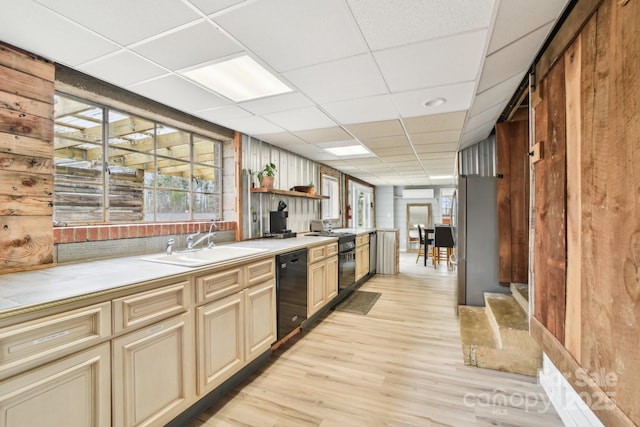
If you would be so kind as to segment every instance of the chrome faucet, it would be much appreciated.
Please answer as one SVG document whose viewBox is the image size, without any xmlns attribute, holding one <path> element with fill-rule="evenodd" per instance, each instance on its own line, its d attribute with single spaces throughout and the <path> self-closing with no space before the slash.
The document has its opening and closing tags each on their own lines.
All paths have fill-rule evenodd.
<svg viewBox="0 0 640 427">
<path fill-rule="evenodd" d="M 197 241 L 193 242 L 191 246 L 189 246 L 189 237 L 187 239 L 187 245 L 188 243 L 187 249 L 192 249 L 206 239 L 207 241 L 207 249 L 210 249 L 215 246 L 215 244 L 212 239 L 217 233 L 213 232 L 214 226 L 217 230 L 217 225 L 214 220 L 211 220 L 211 224 L 209 230 L 207 234 L 199 238 Z M 190 237 L 195 237 L 198 233 L 191 236 Z"/>
<path fill-rule="evenodd" d="M 172 247 L 175 243 L 175 239 L 171 238 L 167 240 L 166 253 L 167 255 L 171 255 L 172 253 Z"/>
<path fill-rule="evenodd" d="M 196 232 L 187 236 L 186 241 L 186 250 L 193 250 L 194 246 L 202 240 L 198 240 L 194 245 L 194 238 L 200 234 L 200 232 Z"/>
</svg>

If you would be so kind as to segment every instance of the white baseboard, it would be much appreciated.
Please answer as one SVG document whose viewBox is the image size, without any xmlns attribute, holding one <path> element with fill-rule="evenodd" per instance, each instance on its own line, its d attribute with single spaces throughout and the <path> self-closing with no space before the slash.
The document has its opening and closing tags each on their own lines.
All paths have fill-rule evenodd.
<svg viewBox="0 0 640 427">
<path fill-rule="evenodd" d="M 543 368 L 539 373 L 539 381 L 565 425 L 569 427 L 605 427 L 571 386 L 565 377 L 555 366 L 547 356 L 543 352 Z"/>
</svg>

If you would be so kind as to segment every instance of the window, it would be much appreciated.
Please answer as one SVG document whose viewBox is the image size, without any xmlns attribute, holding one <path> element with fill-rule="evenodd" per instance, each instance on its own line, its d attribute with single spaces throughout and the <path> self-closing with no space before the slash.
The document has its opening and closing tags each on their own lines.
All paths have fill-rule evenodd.
<svg viewBox="0 0 640 427">
<path fill-rule="evenodd" d="M 221 142 L 143 118 L 64 95 L 55 95 L 54 149 L 55 153 L 54 220 L 68 223 L 121 223 L 177 221 L 217 218 L 221 217 Z"/>
<path fill-rule="evenodd" d="M 452 224 L 453 206 L 453 196 L 456 190 L 452 188 L 442 188 L 440 191 L 440 200 L 442 216 L 442 224 Z"/>
<path fill-rule="evenodd" d="M 335 221 L 339 220 L 340 214 L 339 182 L 337 178 L 333 176 L 322 174 L 321 177 L 322 186 L 321 193 L 324 196 L 329 196 L 329 198 L 322 201 L 322 219 L 330 219 Z"/>
</svg>

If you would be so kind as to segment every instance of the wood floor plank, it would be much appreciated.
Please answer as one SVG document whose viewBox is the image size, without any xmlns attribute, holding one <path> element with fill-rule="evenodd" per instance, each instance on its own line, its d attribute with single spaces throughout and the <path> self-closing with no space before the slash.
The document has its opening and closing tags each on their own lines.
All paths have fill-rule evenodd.
<svg viewBox="0 0 640 427">
<path fill-rule="evenodd" d="M 188 427 L 234 426 L 383 426 L 396 427 L 419 426 L 484 426 L 507 425 L 561 427 L 561 421 L 541 388 L 532 377 L 465 366 L 455 305 L 455 272 L 412 264 L 416 260 L 402 254 L 400 274 L 396 276 L 376 276 L 362 286 L 362 290 L 383 293 L 367 315 L 331 311 L 312 329 L 278 349 L 269 363 L 229 394 L 190 423 Z"/>
</svg>

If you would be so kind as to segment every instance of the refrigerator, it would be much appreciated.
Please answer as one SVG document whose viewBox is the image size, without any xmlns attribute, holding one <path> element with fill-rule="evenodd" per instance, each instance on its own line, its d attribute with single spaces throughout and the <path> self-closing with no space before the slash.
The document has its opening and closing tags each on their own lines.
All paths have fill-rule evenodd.
<svg viewBox="0 0 640 427">
<path fill-rule="evenodd" d="M 486 177 L 471 175 L 467 176 L 461 175 L 459 178 L 457 196 L 457 214 L 455 218 L 457 234 L 457 258 L 458 274 L 457 301 L 458 305 L 484 306 L 484 292 L 508 293 L 509 289 L 500 285 L 498 279 L 498 235 L 497 212 L 497 182 L 495 177 Z"/>
</svg>

